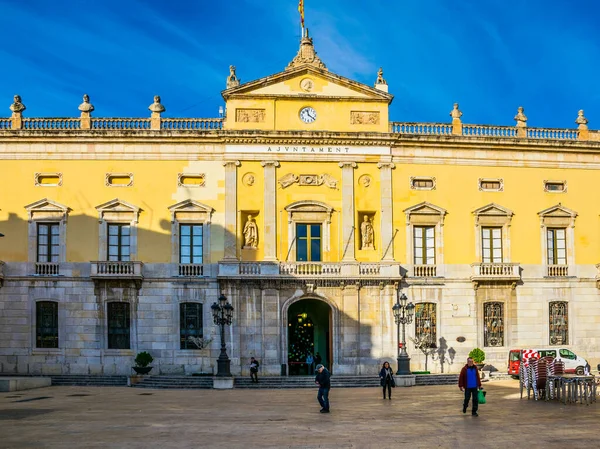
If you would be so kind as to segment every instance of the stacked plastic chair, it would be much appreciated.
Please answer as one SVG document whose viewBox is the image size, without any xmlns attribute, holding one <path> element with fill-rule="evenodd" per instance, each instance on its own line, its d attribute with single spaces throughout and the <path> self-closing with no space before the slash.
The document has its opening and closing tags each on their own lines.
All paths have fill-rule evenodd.
<svg viewBox="0 0 600 449">
<path fill-rule="evenodd" d="M 536 387 L 538 393 L 538 397 L 545 397 L 546 386 L 548 377 L 548 362 L 547 358 L 542 358 L 537 361 L 538 368 L 536 378 Z"/>
<path fill-rule="evenodd" d="M 530 396 L 530 389 L 533 390 L 534 398 L 536 400 L 538 400 L 537 380 L 539 371 L 538 366 L 538 359 L 533 359 L 533 358 L 529 360 L 529 364 L 528 368 L 529 372 L 530 382 L 529 381 L 530 388 L 528 388 L 528 400 Z"/>
</svg>

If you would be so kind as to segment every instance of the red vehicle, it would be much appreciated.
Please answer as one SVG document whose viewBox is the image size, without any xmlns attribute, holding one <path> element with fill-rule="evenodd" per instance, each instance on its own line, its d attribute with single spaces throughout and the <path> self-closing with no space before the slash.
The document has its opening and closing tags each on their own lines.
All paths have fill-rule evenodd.
<svg viewBox="0 0 600 449">
<path fill-rule="evenodd" d="M 551 357 L 564 363 L 564 373 L 575 373 L 579 375 L 584 374 L 585 370 L 589 372 L 590 366 L 588 362 L 583 358 L 574 353 L 567 348 L 561 347 L 551 347 L 553 348 L 537 349 L 532 349 L 537 353 L 539 357 Z M 518 377 L 523 351 L 522 349 L 514 349 L 509 351 L 508 360 L 508 374 Z"/>
</svg>

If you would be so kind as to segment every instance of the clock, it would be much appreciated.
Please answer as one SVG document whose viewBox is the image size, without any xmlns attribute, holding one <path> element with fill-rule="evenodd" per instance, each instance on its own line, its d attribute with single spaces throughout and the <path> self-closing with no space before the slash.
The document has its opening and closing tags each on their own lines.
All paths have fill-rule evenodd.
<svg viewBox="0 0 600 449">
<path fill-rule="evenodd" d="M 304 107 L 304 108 L 300 110 L 300 114 L 299 115 L 301 120 L 305 123 L 309 124 L 315 122 L 316 118 L 317 118 L 316 111 L 311 107 Z"/>
</svg>

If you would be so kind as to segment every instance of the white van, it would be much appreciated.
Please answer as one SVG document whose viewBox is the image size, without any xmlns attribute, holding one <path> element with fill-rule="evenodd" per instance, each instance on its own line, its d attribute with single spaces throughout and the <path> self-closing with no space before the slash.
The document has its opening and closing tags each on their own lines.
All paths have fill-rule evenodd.
<svg viewBox="0 0 600 449">
<path fill-rule="evenodd" d="M 585 359 L 577 355 L 567 348 L 555 347 L 553 348 L 533 349 L 538 352 L 540 357 L 552 357 L 564 363 L 565 373 L 575 373 L 579 375 L 583 375 L 586 369 L 589 373 L 590 366 Z"/>
</svg>

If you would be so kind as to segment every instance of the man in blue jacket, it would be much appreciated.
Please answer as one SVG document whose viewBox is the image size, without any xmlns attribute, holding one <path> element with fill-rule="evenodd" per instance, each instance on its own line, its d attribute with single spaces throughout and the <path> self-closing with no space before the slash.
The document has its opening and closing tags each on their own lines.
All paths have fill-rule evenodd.
<svg viewBox="0 0 600 449">
<path fill-rule="evenodd" d="M 465 397 L 463 405 L 463 413 L 466 413 L 468 406 L 470 397 L 472 397 L 472 416 L 478 416 L 478 390 L 481 389 L 481 381 L 479 371 L 472 358 L 470 356 L 467 360 L 467 364 L 463 367 L 460 373 L 458 382 L 460 390 L 465 392 Z"/>
<path fill-rule="evenodd" d="M 329 413 L 330 411 L 329 397 L 330 385 L 330 374 L 326 368 L 322 364 L 318 364 L 316 368 L 317 374 L 315 379 L 315 383 L 319 385 L 319 388 L 317 398 L 322 408 L 321 407 L 320 413 Z"/>
</svg>

